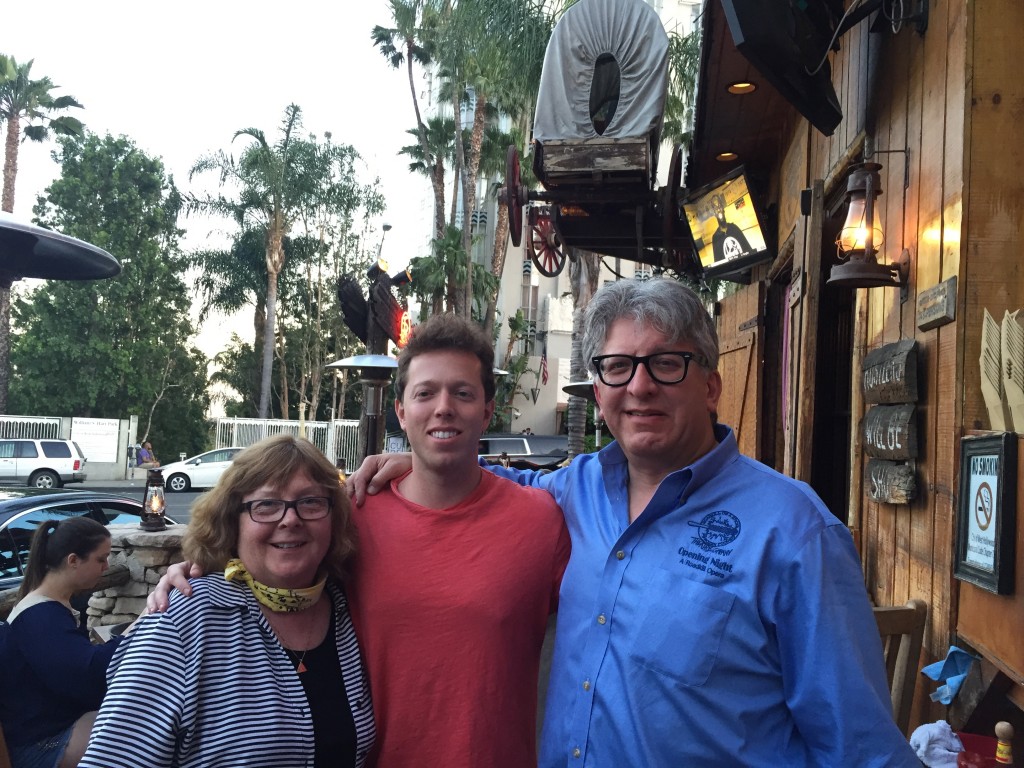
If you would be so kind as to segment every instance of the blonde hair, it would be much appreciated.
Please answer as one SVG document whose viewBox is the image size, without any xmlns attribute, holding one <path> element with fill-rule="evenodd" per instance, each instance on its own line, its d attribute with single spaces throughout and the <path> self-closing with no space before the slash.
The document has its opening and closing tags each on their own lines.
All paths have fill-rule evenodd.
<svg viewBox="0 0 1024 768">
<path fill-rule="evenodd" d="M 339 580 L 345 578 L 347 561 L 355 550 L 355 535 L 348 496 L 343 490 L 337 470 L 318 448 L 307 440 L 289 435 L 278 435 L 261 441 L 241 451 L 213 489 L 199 497 L 192 507 L 192 517 L 182 543 L 183 554 L 206 573 L 223 570 L 228 560 L 237 556 L 240 515 L 244 513 L 242 502 L 244 496 L 263 486 L 283 486 L 297 474 L 305 472 L 313 482 L 323 486 L 332 502 L 331 521 L 331 543 L 323 562 L 327 575 Z"/>
</svg>

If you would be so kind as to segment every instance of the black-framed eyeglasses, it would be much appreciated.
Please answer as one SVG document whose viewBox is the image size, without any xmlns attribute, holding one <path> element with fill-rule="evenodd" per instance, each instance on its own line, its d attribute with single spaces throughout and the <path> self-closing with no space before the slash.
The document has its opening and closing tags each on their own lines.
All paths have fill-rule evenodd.
<svg viewBox="0 0 1024 768">
<path fill-rule="evenodd" d="M 592 358 L 593 367 L 599 378 L 605 385 L 613 387 L 625 386 L 631 382 L 639 365 L 643 364 L 653 380 L 665 385 L 680 383 L 686 378 L 690 361 L 693 360 L 705 367 L 709 367 L 707 359 L 699 353 L 687 352 L 665 352 L 644 356 L 636 356 L 617 354 L 602 355 Z"/>
<path fill-rule="evenodd" d="M 292 507 L 300 519 L 310 521 L 324 518 L 328 515 L 332 507 L 332 499 L 328 497 L 312 496 L 293 500 L 271 499 L 259 499 L 245 502 L 241 504 L 255 523 L 276 523 L 282 520 L 287 510 Z"/>
</svg>

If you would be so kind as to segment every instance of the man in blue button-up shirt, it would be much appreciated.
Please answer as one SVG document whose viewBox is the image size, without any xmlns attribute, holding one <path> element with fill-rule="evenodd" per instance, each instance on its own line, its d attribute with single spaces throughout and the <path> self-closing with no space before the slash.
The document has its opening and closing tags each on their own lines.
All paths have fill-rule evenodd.
<svg viewBox="0 0 1024 768">
<path fill-rule="evenodd" d="M 572 539 L 572 553 L 561 587 L 556 640 L 539 764 L 601 768 L 743 765 L 794 768 L 855 768 L 921 765 L 892 719 L 880 644 L 851 535 L 809 487 L 739 454 L 732 430 L 715 422 L 722 381 L 717 369 L 718 343 L 713 323 L 693 292 L 668 279 L 644 282 L 621 281 L 603 288 L 592 300 L 585 318 L 584 354 L 596 374 L 595 395 L 616 442 L 551 474 L 495 470 L 520 482 L 547 489 L 561 505 Z"/>
</svg>

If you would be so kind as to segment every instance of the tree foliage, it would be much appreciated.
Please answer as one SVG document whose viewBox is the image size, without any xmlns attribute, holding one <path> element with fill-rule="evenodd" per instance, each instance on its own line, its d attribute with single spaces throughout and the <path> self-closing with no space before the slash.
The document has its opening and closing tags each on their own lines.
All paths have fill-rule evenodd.
<svg viewBox="0 0 1024 768">
<path fill-rule="evenodd" d="M 675 30 L 669 32 L 669 84 L 666 100 L 662 139 L 673 145 L 689 147 L 692 138 L 697 82 L 699 70 L 701 38 L 699 25 L 695 27 L 688 35 L 681 35 Z"/>
<path fill-rule="evenodd" d="M 222 151 L 203 159 L 196 166 L 196 170 L 219 170 L 225 180 L 233 178 L 237 185 L 217 197 L 194 201 L 195 206 L 230 214 L 241 227 L 228 250 L 191 253 L 190 266 L 200 273 L 197 285 L 204 318 L 213 309 L 228 313 L 252 306 L 254 313 L 255 345 L 239 340 L 216 363 L 237 366 L 237 370 L 222 369 L 216 379 L 232 386 L 241 396 L 230 408 L 233 415 L 293 418 L 332 411 L 335 388 L 325 389 L 329 382 L 324 365 L 355 352 L 357 341 L 343 326 L 335 292 L 336 278 L 342 274 L 364 274 L 377 253 L 369 244 L 377 235 L 364 223 L 383 212 L 383 199 L 376 180 L 366 184 L 359 179 L 359 155 L 352 146 L 333 142 L 332 135 L 302 137 L 291 135 L 286 148 L 288 168 L 281 199 L 288 233 L 281 238 L 280 270 L 273 282 L 269 278 L 270 263 L 265 258 L 272 218 L 266 217 L 257 179 L 242 174 L 249 148 L 238 162 Z M 268 340 L 273 351 L 271 368 L 251 357 L 255 349 L 265 350 Z M 275 292 L 274 324 L 269 323 L 269 291 L 272 284 Z M 265 413 L 256 393 L 268 393 Z"/>
<path fill-rule="evenodd" d="M 51 134 L 80 136 L 83 131 L 83 124 L 74 116 L 59 114 L 68 109 L 83 107 L 74 97 L 67 95 L 56 96 L 53 92 L 59 88 L 49 77 L 33 79 L 31 73 L 33 60 L 20 64 L 12 57 L 2 56 L 0 62 L 0 122 L 6 124 L 3 195 L 1 209 L 7 212 L 13 212 L 14 198 L 14 188 L 17 172 L 18 149 L 23 137 L 37 142 L 45 140 Z"/>
<path fill-rule="evenodd" d="M 183 280 L 184 262 L 178 250 L 180 195 L 158 159 L 150 158 L 126 138 L 87 134 L 83 137 L 62 137 L 53 158 L 61 165 L 61 174 L 38 200 L 34 210 L 37 223 L 95 244 L 118 257 L 124 270 L 116 278 L 90 282 L 49 281 L 16 300 L 14 307 L 12 407 L 13 413 L 118 418 L 140 415 L 140 438 L 150 437 L 167 454 L 196 452 L 206 447 L 206 357 L 191 344 L 190 298 Z"/>
<path fill-rule="evenodd" d="M 392 66 L 407 68 L 416 124 L 410 132 L 418 137 L 418 151 L 406 146 L 401 151 L 414 159 L 415 170 L 430 177 L 434 195 L 434 243 L 446 242 L 455 226 L 460 234 L 462 259 L 468 258 L 480 233 L 473 225 L 479 175 L 486 172 L 486 130 L 495 127 L 499 112 L 511 117 L 520 137 L 527 135 L 544 52 L 554 21 L 571 2 L 543 2 L 539 0 L 476 0 L 470 3 L 447 0 L 391 0 L 392 24 L 373 29 L 372 41 Z M 477 270 L 463 267 L 456 268 L 462 278 L 456 281 L 452 271 L 440 300 L 460 315 L 481 317 L 487 330 L 494 325 L 496 280 L 488 280 L 492 295 L 477 290 Z M 451 105 L 452 116 L 423 121 L 413 75 L 414 66 L 431 67 L 440 77 L 439 101 Z M 507 218 L 499 211 L 496 244 L 487 272 L 499 280 L 507 246 Z M 445 225 L 445 200 L 444 163 L 452 166 L 454 179 L 451 213 Z M 447 138 L 437 135 L 441 129 L 448 131 Z M 463 214 L 459 223 L 456 212 Z"/>
<path fill-rule="evenodd" d="M 269 406 L 276 325 L 278 279 L 285 262 L 283 243 L 295 218 L 295 201 L 301 184 L 294 170 L 292 147 L 293 138 L 301 126 L 301 109 L 293 103 L 285 109 L 279 138 L 271 144 L 262 130 L 252 127 L 235 132 L 234 139 L 243 137 L 251 140 L 238 159 L 222 151 L 200 158 L 192 168 L 190 178 L 200 173 L 215 171 L 219 174 L 221 185 L 230 184 L 236 187 L 237 197 L 221 195 L 190 199 L 192 209 L 232 216 L 242 227 L 260 226 L 266 231 L 265 257 L 267 281 L 266 302 L 266 326 L 263 343 L 259 407 L 259 417 L 267 418 Z"/>
<path fill-rule="evenodd" d="M 516 409 L 514 404 L 516 397 L 527 396 L 520 383 L 527 373 L 533 371 L 529 367 L 529 355 L 522 349 L 523 341 L 529 337 L 530 326 L 521 309 L 507 320 L 510 333 L 501 366 L 506 373 L 498 377 L 495 396 L 495 409 L 490 428 L 495 431 L 511 431 Z M 533 372 L 539 377 L 539 372 Z"/>
<path fill-rule="evenodd" d="M 58 88 L 48 77 L 36 79 L 31 78 L 32 60 L 19 65 L 13 57 L 0 54 L 0 123 L 6 125 L 3 174 L 3 191 L 0 200 L 0 210 L 10 213 L 14 211 L 14 195 L 20 144 L 24 139 L 44 141 L 52 131 L 55 135 L 81 135 L 84 126 L 76 118 L 60 113 L 67 109 L 82 106 L 71 95 L 55 96 L 52 92 Z M 0 414 L 7 413 L 10 378 L 10 301 L 13 276 L 0 269 Z M 30 123 L 22 128 L 23 121 Z"/>
</svg>

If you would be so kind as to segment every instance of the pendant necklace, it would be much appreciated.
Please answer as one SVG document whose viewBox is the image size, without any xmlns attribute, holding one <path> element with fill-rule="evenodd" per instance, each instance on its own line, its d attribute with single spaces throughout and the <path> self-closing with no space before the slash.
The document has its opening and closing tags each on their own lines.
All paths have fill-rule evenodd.
<svg viewBox="0 0 1024 768">
<path fill-rule="evenodd" d="M 312 640 L 316 625 L 315 616 L 311 623 L 309 631 L 307 635 L 307 640 L 305 644 L 308 647 L 299 654 L 293 650 L 282 645 L 291 658 L 295 660 L 296 664 L 296 670 L 297 674 L 302 674 L 308 670 L 304 663 L 304 659 L 306 655 L 310 650 L 309 646 Z"/>
</svg>

